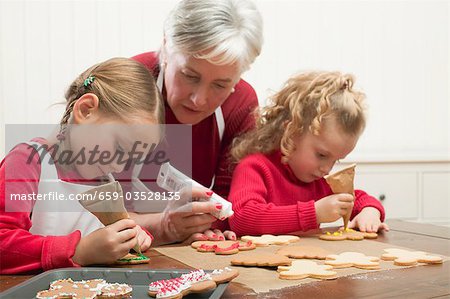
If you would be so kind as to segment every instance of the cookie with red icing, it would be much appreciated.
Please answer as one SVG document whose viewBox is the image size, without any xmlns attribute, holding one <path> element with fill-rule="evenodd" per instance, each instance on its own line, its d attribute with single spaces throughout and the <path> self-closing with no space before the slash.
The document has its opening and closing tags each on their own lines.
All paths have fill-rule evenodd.
<svg viewBox="0 0 450 299">
<path fill-rule="evenodd" d="M 239 275 L 238 271 L 227 267 L 223 269 L 217 269 L 210 273 L 206 273 L 203 269 L 197 269 L 173 279 L 155 281 L 149 284 L 148 294 L 152 297 L 170 299 L 177 299 L 192 293 L 201 293 L 209 291 L 216 288 L 218 284 L 224 283 L 230 281 Z"/>
<path fill-rule="evenodd" d="M 191 246 L 195 249 L 200 252 L 213 252 L 219 255 L 229 255 L 238 253 L 240 251 L 245 251 L 255 249 L 256 245 L 251 241 L 244 242 L 227 240 L 228 241 L 197 241 L 192 243 Z"/>
</svg>

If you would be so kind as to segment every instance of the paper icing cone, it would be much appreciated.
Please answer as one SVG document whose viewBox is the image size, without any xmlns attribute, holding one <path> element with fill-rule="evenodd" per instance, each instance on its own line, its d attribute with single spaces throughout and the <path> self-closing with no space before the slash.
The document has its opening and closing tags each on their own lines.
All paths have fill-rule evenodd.
<svg viewBox="0 0 450 299">
<path fill-rule="evenodd" d="M 106 226 L 114 223 L 120 220 L 130 218 L 123 201 L 123 192 L 121 186 L 118 181 L 114 181 L 97 187 L 95 187 L 89 191 L 82 193 L 91 195 L 90 199 L 86 199 L 90 197 L 83 197 L 83 199 L 79 201 L 82 206 L 97 217 L 100 221 L 100 222 Z M 141 253 L 139 244 L 136 244 L 133 248 L 136 252 Z M 107 194 L 113 196 L 111 199 L 106 199 Z M 105 195 L 102 200 L 100 194 Z M 118 197 L 111 195 L 113 194 L 118 194 Z"/>
<path fill-rule="evenodd" d="M 325 178 L 331 189 L 335 194 L 340 193 L 346 193 L 354 195 L 354 180 L 355 170 L 356 164 L 353 164 L 333 174 L 326 176 Z M 351 215 L 351 210 L 345 215 L 343 216 L 344 224 L 344 228 L 346 229 L 348 225 L 349 219 Z"/>
</svg>

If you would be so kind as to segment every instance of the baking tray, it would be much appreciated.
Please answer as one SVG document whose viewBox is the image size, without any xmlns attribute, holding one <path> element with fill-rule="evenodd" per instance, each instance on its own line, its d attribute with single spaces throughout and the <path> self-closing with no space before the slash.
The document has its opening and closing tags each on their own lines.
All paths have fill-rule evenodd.
<svg viewBox="0 0 450 299">
<path fill-rule="evenodd" d="M 38 291 L 44 290 L 49 288 L 51 282 L 60 279 L 70 278 L 74 280 L 85 280 L 97 278 L 105 280 L 110 283 L 126 283 L 133 287 L 132 298 L 138 299 L 145 298 L 152 299 L 147 293 L 149 283 L 158 280 L 175 278 L 192 270 L 185 269 L 141 270 L 126 268 L 63 268 L 61 269 L 51 270 L 40 274 L 20 284 L 0 293 L 0 298 L 7 298 L 30 299 L 35 298 Z M 200 294 L 191 294 L 182 298 L 207 298 L 216 299 L 220 298 L 227 287 L 228 283 L 223 284 L 219 284 L 216 289 Z"/>
</svg>

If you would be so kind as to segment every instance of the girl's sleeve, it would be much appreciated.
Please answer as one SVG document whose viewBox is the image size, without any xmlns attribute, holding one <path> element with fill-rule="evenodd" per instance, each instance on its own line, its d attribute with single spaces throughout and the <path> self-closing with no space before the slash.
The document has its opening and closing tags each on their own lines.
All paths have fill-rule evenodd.
<svg viewBox="0 0 450 299">
<path fill-rule="evenodd" d="M 355 198 L 354 207 L 352 212 L 351 219 L 352 219 L 361 212 L 364 208 L 368 207 L 372 207 L 378 209 L 380 212 L 380 219 L 383 223 L 385 219 L 385 212 L 384 208 L 381 203 L 381 202 L 372 196 L 361 190 L 355 190 Z"/>
<path fill-rule="evenodd" d="M 296 202 L 295 204 L 285 205 L 278 205 L 268 202 L 269 188 L 274 187 L 268 185 L 271 178 L 270 171 L 261 163 L 252 159 L 244 159 L 235 169 L 231 186 L 229 199 L 233 205 L 234 215 L 228 219 L 231 229 L 238 235 L 282 234 L 302 230 L 306 230 L 317 228 L 317 223 L 314 204 L 313 200 L 305 202 L 296 201 L 292 199 L 286 198 L 286 202 Z"/>
<path fill-rule="evenodd" d="M 17 203 L 11 200 L 11 195 L 16 194 L 29 195 L 38 191 L 40 171 L 39 157 L 36 153 L 31 161 L 27 161 L 34 150 L 26 144 L 21 144 L 11 151 L 0 164 L 0 274 L 11 274 L 40 271 L 63 267 L 69 267 L 78 266 L 72 260 L 77 245 L 81 237 L 80 231 L 76 231 L 66 236 L 48 236 L 34 235 L 29 232 L 32 225 L 30 217 L 30 213 L 33 203 L 32 201 L 21 201 Z"/>
</svg>

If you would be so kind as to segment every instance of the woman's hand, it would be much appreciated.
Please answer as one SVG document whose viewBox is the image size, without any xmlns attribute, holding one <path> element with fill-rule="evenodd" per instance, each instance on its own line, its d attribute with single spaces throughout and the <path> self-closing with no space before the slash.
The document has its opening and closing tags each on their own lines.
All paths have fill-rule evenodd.
<svg viewBox="0 0 450 299">
<path fill-rule="evenodd" d="M 209 202 L 209 198 L 212 194 L 212 191 L 203 187 L 193 187 L 180 192 L 180 200 L 171 202 L 163 213 L 161 218 L 162 240 L 159 240 L 163 243 L 171 243 L 184 241 L 197 233 L 202 233 L 208 230 L 211 226 L 211 224 L 217 220 L 211 213 L 220 211 L 223 207 L 219 204 Z M 207 233 L 212 237 L 213 233 Z"/>
<path fill-rule="evenodd" d="M 202 233 L 196 233 L 192 234 L 189 238 L 184 241 L 183 243 L 190 244 L 195 241 L 213 241 L 232 240 L 236 240 L 237 238 L 235 232 L 228 230 L 227 230 L 223 232 L 221 230 L 217 229 L 212 230 L 208 229 Z"/>
</svg>

